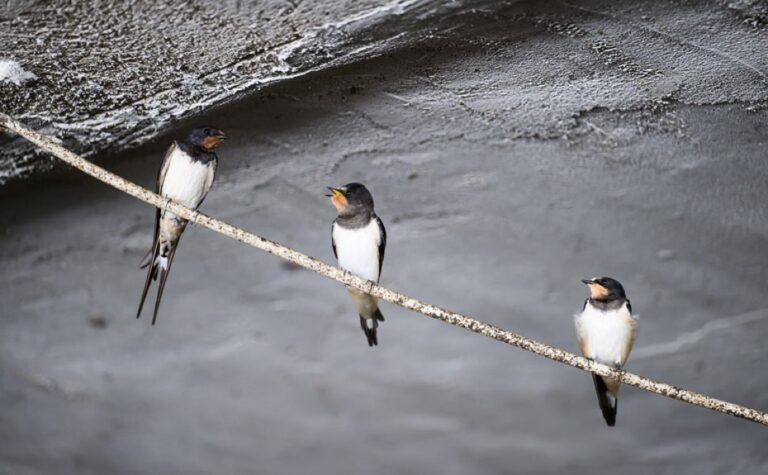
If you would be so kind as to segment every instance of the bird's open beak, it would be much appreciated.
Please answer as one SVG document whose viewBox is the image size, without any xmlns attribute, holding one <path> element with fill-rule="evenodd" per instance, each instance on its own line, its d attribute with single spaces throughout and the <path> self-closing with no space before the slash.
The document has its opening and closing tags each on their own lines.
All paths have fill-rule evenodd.
<svg viewBox="0 0 768 475">
<path fill-rule="evenodd" d="M 345 196 L 346 191 L 344 188 L 340 188 L 328 187 L 328 188 L 331 193 L 329 196 L 333 205 L 337 210 L 337 211 L 341 212 L 347 208 L 349 204 L 346 195 Z"/>
<path fill-rule="evenodd" d="M 344 196 L 344 192 L 342 189 L 331 187 L 327 187 L 331 194 L 327 194 L 326 196 L 329 197 L 333 197 Z"/>
<path fill-rule="evenodd" d="M 224 132 L 220 130 L 218 130 L 215 135 L 215 136 L 220 142 L 228 139 L 228 138 Z"/>
</svg>

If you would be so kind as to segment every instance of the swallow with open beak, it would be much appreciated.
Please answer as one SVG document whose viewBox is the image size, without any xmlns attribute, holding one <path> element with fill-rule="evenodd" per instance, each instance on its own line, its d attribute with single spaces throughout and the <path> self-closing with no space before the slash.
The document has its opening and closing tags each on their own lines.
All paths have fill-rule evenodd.
<svg viewBox="0 0 768 475">
<path fill-rule="evenodd" d="M 637 322 L 623 287 L 617 280 L 607 277 L 597 277 L 581 281 L 589 287 L 590 295 L 586 300 L 581 313 L 575 315 L 575 322 L 577 337 L 582 354 L 587 358 L 620 370 L 626 362 L 636 336 Z M 620 384 L 617 380 L 592 374 L 594 384 L 600 409 L 608 426 L 615 426 L 618 402 L 617 397 Z"/>
<path fill-rule="evenodd" d="M 191 208 L 197 209 L 211 188 L 215 175 L 218 159 L 214 150 L 226 137 L 222 131 L 209 127 L 200 127 L 191 131 L 187 138 L 180 142 L 174 141 L 165 155 L 157 179 L 155 191 L 162 196 Z M 152 325 L 156 323 L 158 309 L 180 238 L 188 221 L 168 211 L 157 209 L 155 214 L 154 241 L 140 268 L 149 267 L 136 318 L 140 317 L 151 282 L 159 279 L 158 290 L 153 312 Z"/>
<path fill-rule="evenodd" d="M 382 222 L 375 213 L 373 198 L 364 185 L 357 183 L 351 183 L 339 188 L 329 187 L 331 201 L 339 214 L 332 224 L 332 245 L 334 253 L 341 268 L 358 276 L 378 283 L 384 258 L 386 243 L 386 231 Z M 379 309 L 377 298 L 360 292 L 352 288 L 346 287 L 360 318 L 360 324 L 370 347 L 378 345 L 377 333 L 378 323 L 385 320 Z"/>
</svg>

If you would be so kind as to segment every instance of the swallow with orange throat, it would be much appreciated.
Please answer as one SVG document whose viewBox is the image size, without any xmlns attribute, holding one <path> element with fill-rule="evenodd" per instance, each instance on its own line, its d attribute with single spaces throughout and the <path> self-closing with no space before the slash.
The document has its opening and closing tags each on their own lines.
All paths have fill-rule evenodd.
<svg viewBox="0 0 768 475">
<path fill-rule="evenodd" d="M 575 315 L 575 322 L 577 337 L 582 354 L 590 360 L 618 369 L 622 369 L 627 360 L 636 336 L 637 320 L 633 314 L 630 302 L 621 283 L 611 277 L 597 277 L 581 281 L 588 286 L 590 294 L 585 302 L 581 313 Z M 608 426 L 615 426 L 618 404 L 618 392 L 620 384 L 617 380 L 592 374 L 594 384 L 600 409 Z"/>
<path fill-rule="evenodd" d="M 211 127 L 200 127 L 191 131 L 184 141 L 174 141 L 167 151 L 162 162 L 157 179 L 155 191 L 162 196 L 196 210 L 204 200 L 214 181 L 218 159 L 215 150 L 226 137 L 222 131 Z M 181 236 L 187 224 L 187 220 L 165 210 L 156 209 L 155 222 L 152 246 L 140 267 L 148 269 L 136 318 L 140 318 L 151 282 L 159 280 L 152 321 L 152 325 L 155 325 L 162 296 Z"/>
<path fill-rule="evenodd" d="M 386 231 L 384 225 L 374 211 L 374 203 L 371 194 L 365 186 L 359 183 L 350 183 L 341 187 L 329 187 L 331 201 L 338 214 L 332 225 L 332 245 L 339 267 L 362 278 L 378 283 L 380 277 L 386 246 Z M 347 286 L 349 295 L 359 315 L 361 328 L 366 337 L 369 348 L 378 345 L 377 328 L 384 318 L 379 308 L 377 298 L 360 292 Z"/>
</svg>

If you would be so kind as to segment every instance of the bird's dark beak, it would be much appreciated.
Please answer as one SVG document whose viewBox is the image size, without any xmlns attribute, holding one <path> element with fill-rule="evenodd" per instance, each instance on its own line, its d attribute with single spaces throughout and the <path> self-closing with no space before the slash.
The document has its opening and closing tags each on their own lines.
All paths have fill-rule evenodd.
<svg viewBox="0 0 768 475">
<path fill-rule="evenodd" d="M 590 279 L 582 279 L 581 282 L 587 285 L 591 284 L 594 282 Z"/>
<path fill-rule="evenodd" d="M 344 196 L 344 192 L 342 189 L 331 187 L 327 187 L 331 194 L 327 194 L 324 196 L 331 197 Z"/>
<path fill-rule="evenodd" d="M 217 130 L 215 136 L 220 142 L 228 139 L 228 138 L 224 132 L 220 130 Z"/>
</svg>

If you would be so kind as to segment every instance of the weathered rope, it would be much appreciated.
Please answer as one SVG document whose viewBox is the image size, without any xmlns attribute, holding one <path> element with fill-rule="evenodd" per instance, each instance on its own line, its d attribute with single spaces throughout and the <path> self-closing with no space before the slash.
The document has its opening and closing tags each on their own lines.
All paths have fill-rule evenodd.
<svg viewBox="0 0 768 475">
<path fill-rule="evenodd" d="M 591 362 L 584 358 L 563 350 L 483 322 L 471 317 L 444 309 L 383 287 L 282 245 L 246 231 L 176 203 L 122 178 L 90 162 L 68 150 L 54 140 L 36 132 L 8 116 L 0 112 L 0 126 L 26 139 L 45 151 L 83 172 L 121 191 L 156 207 L 168 210 L 203 227 L 264 251 L 381 299 L 438 320 L 460 327 L 561 363 L 603 376 L 615 378 L 628 385 L 695 405 L 763 424 L 768 426 L 768 413 L 653 380 L 631 373 L 617 370 L 605 365 Z"/>
</svg>

